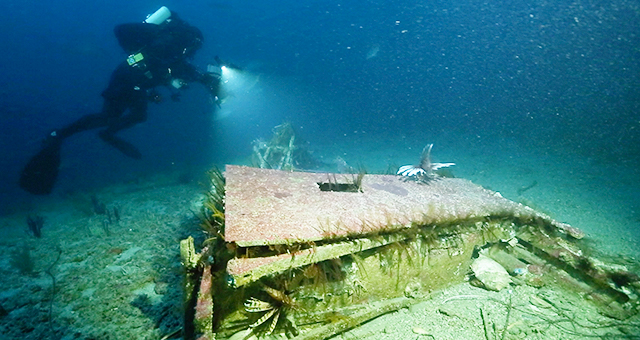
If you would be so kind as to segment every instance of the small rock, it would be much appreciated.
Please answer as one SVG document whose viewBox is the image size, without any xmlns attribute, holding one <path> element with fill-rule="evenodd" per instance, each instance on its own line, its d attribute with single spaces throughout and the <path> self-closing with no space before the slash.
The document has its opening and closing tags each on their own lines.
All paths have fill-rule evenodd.
<svg viewBox="0 0 640 340">
<path fill-rule="evenodd" d="M 511 279 L 507 271 L 496 261 L 484 255 L 480 255 L 471 265 L 471 268 L 476 278 L 483 283 L 486 289 L 497 291 L 509 286 Z"/>
<path fill-rule="evenodd" d="M 431 339 L 435 339 L 436 338 L 424 329 L 420 327 L 415 327 L 411 330 L 416 334 L 426 336 L 426 337 Z"/>
<path fill-rule="evenodd" d="M 405 287 L 404 294 L 405 296 L 409 298 L 415 298 L 413 299 L 419 298 L 423 296 L 422 291 L 422 286 L 420 282 L 414 281 L 415 282 L 411 282 Z"/>
<path fill-rule="evenodd" d="M 537 275 L 542 275 L 544 271 L 544 269 L 542 266 L 533 264 L 531 264 L 527 266 L 527 271 L 532 274 Z"/>
</svg>

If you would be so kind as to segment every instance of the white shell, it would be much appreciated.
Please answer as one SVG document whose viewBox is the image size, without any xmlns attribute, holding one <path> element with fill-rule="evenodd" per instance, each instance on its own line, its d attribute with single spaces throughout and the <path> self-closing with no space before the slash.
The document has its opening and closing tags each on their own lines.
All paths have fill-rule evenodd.
<svg viewBox="0 0 640 340">
<path fill-rule="evenodd" d="M 481 254 L 471 265 L 471 268 L 476 278 L 484 284 L 485 288 L 490 290 L 499 291 L 504 288 L 509 286 L 511 279 L 507 271 L 499 263 L 492 259 Z"/>
</svg>

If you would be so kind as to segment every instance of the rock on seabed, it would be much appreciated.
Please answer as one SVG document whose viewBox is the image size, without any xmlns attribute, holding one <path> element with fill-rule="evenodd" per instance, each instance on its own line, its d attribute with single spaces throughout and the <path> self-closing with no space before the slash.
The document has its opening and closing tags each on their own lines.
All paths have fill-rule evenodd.
<svg viewBox="0 0 640 340">
<path fill-rule="evenodd" d="M 507 271 L 496 261 L 484 255 L 480 255 L 471 265 L 471 268 L 476 278 L 484 284 L 485 288 L 495 291 L 499 291 L 504 288 L 509 286 L 511 279 Z"/>
</svg>

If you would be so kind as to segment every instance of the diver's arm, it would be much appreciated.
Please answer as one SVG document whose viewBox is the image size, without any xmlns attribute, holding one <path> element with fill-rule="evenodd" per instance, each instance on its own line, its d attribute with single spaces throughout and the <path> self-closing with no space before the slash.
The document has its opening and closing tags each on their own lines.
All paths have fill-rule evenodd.
<svg viewBox="0 0 640 340">
<path fill-rule="evenodd" d="M 184 79 L 189 82 L 197 82 L 205 86 L 212 96 L 216 98 L 220 97 L 220 87 L 221 77 L 218 73 L 205 72 L 200 70 L 191 64 L 189 63 L 185 63 L 185 75 Z"/>
<path fill-rule="evenodd" d="M 185 62 L 173 68 L 172 72 L 173 78 L 178 78 L 188 83 L 196 82 L 201 84 L 205 86 L 213 95 L 217 95 L 217 92 L 219 88 L 220 79 L 220 75 L 214 73 L 204 72 L 200 70 L 193 65 L 187 62 Z"/>
<path fill-rule="evenodd" d="M 180 83 L 184 82 L 189 83 L 196 82 L 204 85 L 211 95 L 211 99 L 214 104 L 219 107 L 223 97 L 221 89 L 221 78 L 220 74 L 209 72 L 204 72 L 200 70 L 193 65 L 185 61 L 171 70 L 172 78 L 182 81 Z M 171 97 L 175 100 L 179 100 L 179 95 L 177 92 Z"/>
</svg>

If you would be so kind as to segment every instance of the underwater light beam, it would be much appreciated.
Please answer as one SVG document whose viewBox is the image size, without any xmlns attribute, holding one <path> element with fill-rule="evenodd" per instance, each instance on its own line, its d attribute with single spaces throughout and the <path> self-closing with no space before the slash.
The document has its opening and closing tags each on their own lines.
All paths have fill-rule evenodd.
<svg viewBox="0 0 640 340">
<path fill-rule="evenodd" d="M 225 66 L 221 66 L 221 75 L 222 85 L 225 90 L 236 90 L 240 87 L 242 83 L 244 83 L 243 79 L 242 74 L 239 70 L 229 67 Z"/>
<path fill-rule="evenodd" d="M 259 101 L 264 99 L 261 94 L 262 88 L 258 85 L 260 82 L 260 75 L 256 75 L 241 68 L 233 64 L 224 62 L 217 58 L 215 60 L 217 65 L 213 64 L 208 65 L 207 71 L 220 76 L 221 96 L 219 102 L 216 98 L 214 112 L 216 121 L 227 117 L 234 113 L 235 117 L 240 113 L 253 112 Z"/>
</svg>

